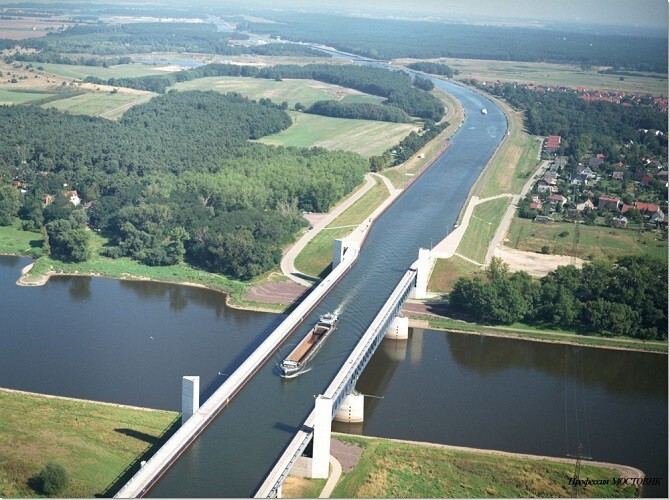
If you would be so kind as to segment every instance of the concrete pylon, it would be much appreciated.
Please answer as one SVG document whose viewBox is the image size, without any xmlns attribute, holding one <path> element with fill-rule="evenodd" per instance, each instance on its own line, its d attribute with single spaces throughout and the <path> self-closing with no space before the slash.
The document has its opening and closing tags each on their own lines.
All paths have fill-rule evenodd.
<svg viewBox="0 0 670 500">
<path fill-rule="evenodd" d="M 417 263 L 417 274 L 415 287 L 411 296 L 416 299 L 422 299 L 427 298 L 427 288 L 430 270 L 430 249 L 420 248 L 419 251 L 419 257 Z"/>
<path fill-rule="evenodd" d="M 348 394 L 337 413 L 336 414 L 334 419 L 339 422 L 350 423 L 358 423 L 364 421 L 364 396 L 355 390 Z"/>
<path fill-rule="evenodd" d="M 333 400 L 320 395 L 315 400 L 314 436 L 313 441 L 312 467 L 311 478 L 327 478 L 329 471 L 330 441 L 331 437 L 332 412 Z"/>
<path fill-rule="evenodd" d="M 385 335 L 385 338 L 396 340 L 404 340 L 408 339 L 409 323 L 409 317 L 396 316 L 393 320 L 390 326 Z"/>
<path fill-rule="evenodd" d="M 333 256 L 332 269 L 334 269 L 342 262 L 343 258 L 348 246 L 345 240 L 341 239 L 335 239 L 334 241 Z"/>
<path fill-rule="evenodd" d="M 199 383 L 200 381 L 199 376 L 184 376 L 182 379 L 182 425 L 199 409 Z"/>
</svg>

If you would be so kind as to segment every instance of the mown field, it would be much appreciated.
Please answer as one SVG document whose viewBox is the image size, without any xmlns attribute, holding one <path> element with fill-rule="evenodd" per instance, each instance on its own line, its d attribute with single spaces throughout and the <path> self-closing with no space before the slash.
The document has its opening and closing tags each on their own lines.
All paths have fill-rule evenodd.
<svg viewBox="0 0 670 500">
<path fill-rule="evenodd" d="M 43 496 L 36 478 L 42 468 L 51 460 L 65 466 L 70 482 L 60 497 L 83 498 L 105 495 L 110 497 L 115 491 L 106 491 L 128 467 L 138 462 L 144 454 L 155 449 L 170 432 L 177 430 L 172 425 L 178 417 L 178 412 L 152 411 L 88 402 L 10 392 L 0 389 L 0 497 L 22 497 Z"/>
<path fill-rule="evenodd" d="M 668 96 L 668 82 L 667 75 L 649 74 L 643 77 L 631 76 L 625 76 L 621 81 L 619 75 L 607 75 L 598 73 L 598 68 L 585 70 L 575 65 L 508 61 L 443 58 L 436 61 L 447 64 L 460 72 L 456 79 L 476 78 L 485 81 L 501 81 L 529 83 L 558 86 L 569 86 L 573 88 L 583 87 L 587 89 L 621 91 L 631 93 L 638 93 Z M 404 64 L 414 60 L 405 59 L 397 61 Z"/>
<path fill-rule="evenodd" d="M 543 247 L 548 247 L 551 254 L 575 256 L 583 259 L 602 258 L 615 258 L 633 254 L 643 254 L 667 260 L 668 256 L 668 243 L 663 234 L 650 230 L 640 231 L 632 229 L 621 229 L 596 226 L 578 225 L 571 223 L 562 223 L 544 224 L 536 223 L 529 219 L 522 219 L 516 216 L 512 221 L 507 238 L 507 245 L 515 249 L 533 252 L 541 252 Z M 577 238 L 574 234 L 578 230 Z"/>
<path fill-rule="evenodd" d="M 56 75 L 70 78 L 83 79 L 89 76 L 97 77 L 102 79 L 128 77 L 135 77 L 159 74 L 165 74 L 165 72 L 148 65 L 134 63 L 130 64 L 111 66 L 107 68 L 95 66 L 86 66 L 45 63 L 34 63 L 34 67 L 41 67 L 46 72 Z"/>
<path fill-rule="evenodd" d="M 89 93 L 77 96 L 50 102 L 42 106 L 49 107 L 75 114 L 81 114 L 93 116 L 100 116 L 105 118 L 114 119 L 120 118 L 129 108 L 135 105 L 146 102 L 157 94 L 147 92 L 145 93 L 125 93 L 121 92 L 113 93 L 94 93 Z"/>
<path fill-rule="evenodd" d="M 305 147 L 309 148 L 315 146 L 333 150 L 343 150 L 355 152 L 365 156 L 371 156 L 378 155 L 399 142 L 413 130 L 417 130 L 419 126 L 412 124 L 394 123 L 366 120 L 334 118 L 304 113 L 291 112 L 294 123 L 291 127 L 278 133 L 264 137 L 259 141 L 268 144 L 286 146 Z"/>
<path fill-rule="evenodd" d="M 24 92 L 11 90 L 4 88 L 0 88 L 0 105 L 22 104 L 25 103 L 30 102 L 52 96 L 55 94 L 36 92 Z"/>
<path fill-rule="evenodd" d="M 480 498 L 493 497 L 508 498 L 531 497 L 573 497 L 573 492 L 568 480 L 574 474 L 574 463 L 563 463 L 546 460 L 452 449 L 442 447 L 396 442 L 384 439 L 338 435 L 337 439 L 345 442 L 354 443 L 364 448 L 362 457 L 353 470 L 343 476 L 332 494 L 332 498 Z M 580 496 L 591 497 L 634 497 L 636 492 L 634 485 L 624 488 L 609 484 L 602 486 L 590 485 L 580 491 Z M 609 479 L 621 476 L 618 472 L 608 468 L 583 465 L 581 475 L 593 479 Z"/>
<path fill-rule="evenodd" d="M 484 263 L 487 251 L 493 237 L 501 221 L 506 209 L 510 202 L 510 198 L 500 198 L 477 205 L 474 209 L 467 229 L 457 249 L 457 253 L 480 263 Z"/>
<path fill-rule="evenodd" d="M 347 236 L 373 212 L 389 195 L 389 191 L 381 180 L 376 179 L 376 185 L 367 192 L 314 237 L 305 247 L 295 259 L 295 267 L 301 272 L 310 276 L 317 277 L 327 274 L 330 270 L 333 254 L 333 243 L 335 239 Z"/>
<path fill-rule="evenodd" d="M 443 293 L 447 293 L 451 291 L 456 280 L 461 276 L 471 276 L 481 267 L 463 259 L 457 255 L 447 259 L 437 259 L 428 285 L 428 289 L 433 292 Z"/>
<path fill-rule="evenodd" d="M 231 92 L 237 92 L 249 98 L 254 99 L 268 98 L 277 103 L 287 102 L 291 108 L 298 102 L 305 106 L 309 106 L 318 101 L 339 99 L 345 102 L 358 102 L 381 103 L 383 98 L 366 94 L 350 89 L 313 80 L 292 80 L 288 79 L 281 81 L 257 78 L 239 77 L 208 77 L 175 84 L 172 88 L 179 90 L 216 90 L 224 93 Z"/>
</svg>

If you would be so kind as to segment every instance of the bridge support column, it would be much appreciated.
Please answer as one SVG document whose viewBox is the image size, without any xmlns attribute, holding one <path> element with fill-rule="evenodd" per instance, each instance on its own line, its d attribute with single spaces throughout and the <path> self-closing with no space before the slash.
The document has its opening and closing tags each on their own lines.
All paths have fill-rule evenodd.
<svg viewBox="0 0 670 500">
<path fill-rule="evenodd" d="M 430 249 L 420 248 L 419 251 L 419 257 L 417 263 L 417 274 L 415 286 L 412 293 L 412 298 L 419 299 L 427 298 L 427 288 L 430 272 Z"/>
<path fill-rule="evenodd" d="M 396 316 L 393 320 L 390 326 L 385 335 L 385 338 L 396 340 L 404 340 L 408 339 L 409 323 L 409 317 Z"/>
<path fill-rule="evenodd" d="M 334 419 L 339 422 L 350 423 L 359 423 L 364 421 L 364 396 L 356 391 L 351 391 L 347 396 L 336 414 Z"/>
<path fill-rule="evenodd" d="M 184 376 L 182 379 L 182 425 L 199 409 L 199 376 Z"/>
<path fill-rule="evenodd" d="M 331 437 L 332 412 L 333 400 L 320 395 L 315 400 L 314 434 L 313 441 L 312 469 L 311 474 L 311 478 L 327 478 L 329 471 L 330 441 Z"/>
<path fill-rule="evenodd" d="M 334 269 L 343 261 L 345 253 L 352 250 L 353 244 L 345 239 L 335 239 L 334 241 L 333 256 L 332 269 Z"/>
</svg>

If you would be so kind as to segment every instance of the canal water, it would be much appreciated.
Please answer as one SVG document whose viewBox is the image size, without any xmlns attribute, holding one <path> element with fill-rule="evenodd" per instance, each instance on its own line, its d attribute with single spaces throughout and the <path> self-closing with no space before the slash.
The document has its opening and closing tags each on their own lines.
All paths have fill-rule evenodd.
<svg viewBox="0 0 670 500">
<path fill-rule="evenodd" d="M 579 441 L 594 459 L 637 466 L 649 476 L 664 476 L 667 469 L 667 356 L 663 355 L 556 345 L 500 338 L 413 329 L 409 341 L 383 341 L 356 387 L 367 396 L 364 424 L 353 425 L 334 423 L 334 430 L 368 435 L 555 456 L 573 453 Z M 237 359 L 257 343 L 278 316 L 226 308 L 222 295 L 208 290 L 148 282 L 128 282 L 82 277 L 53 277 L 44 287 L 26 288 L 13 285 L 29 258 L 0 257 L 0 313 L 3 325 L 0 336 L 0 386 L 46 393 L 175 410 L 180 406 L 180 377 L 185 374 L 201 375 L 204 386 L 234 365 Z M 199 468 L 197 456 L 204 440 L 195 443 L 196 458 L 189 453 L 187 467 Z M 647 496 L 666 496 L 667 486 L 646 490 Z M 254 449 L 223 450 L 221 454 L 254 454 Z"/>
</svg>

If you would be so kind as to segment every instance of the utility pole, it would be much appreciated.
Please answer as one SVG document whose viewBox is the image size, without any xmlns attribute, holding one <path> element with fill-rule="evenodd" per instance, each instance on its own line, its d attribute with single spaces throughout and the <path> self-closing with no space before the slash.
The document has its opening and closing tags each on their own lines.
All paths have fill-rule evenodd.
<svg viewBox="0 0 670 500">
<path fill-rule="evenodd" d="M 573 483 L 572 494 L 574 498 L 579 498 L 579 486 L 581 467 L 581 459 L 590 459 L 593 457 L 583 455 L 583 447 L 581 443 L 578 446 L 577 454 L 567 454 L 567 457 L 576 459 L 574 472 L 573 479 Z"/>
</svg>

